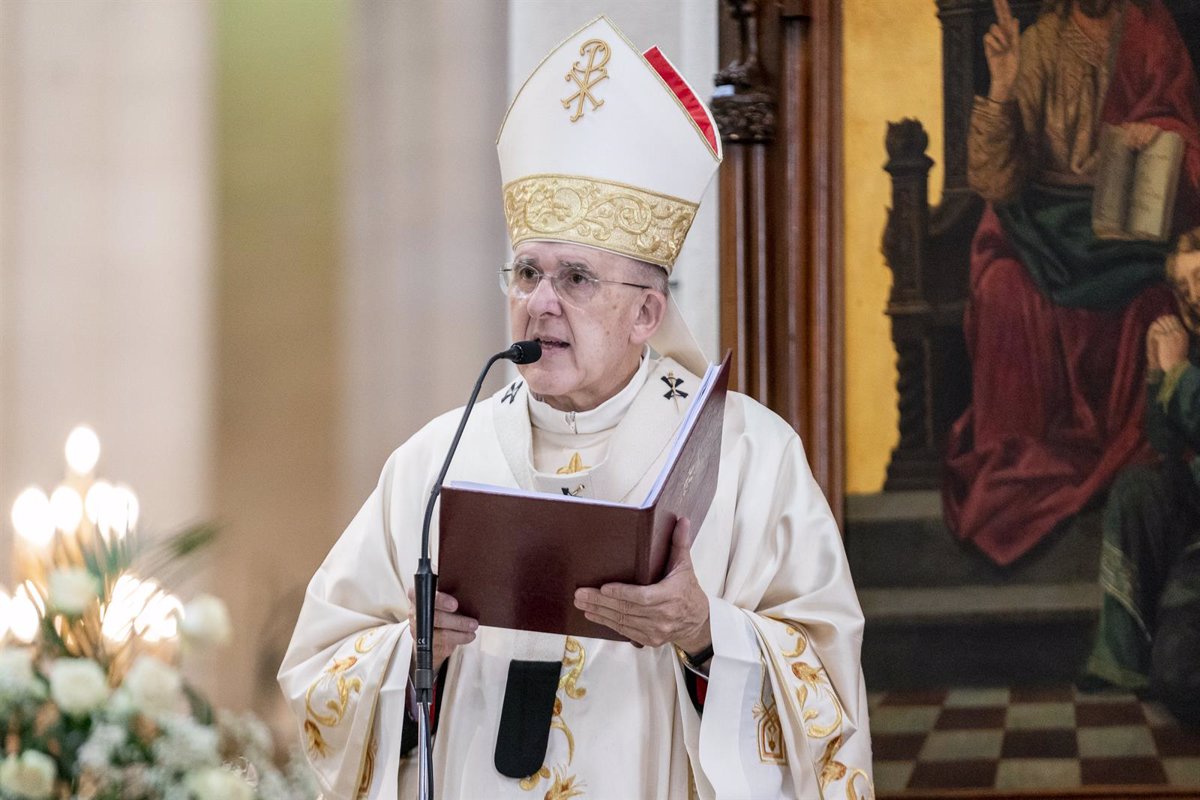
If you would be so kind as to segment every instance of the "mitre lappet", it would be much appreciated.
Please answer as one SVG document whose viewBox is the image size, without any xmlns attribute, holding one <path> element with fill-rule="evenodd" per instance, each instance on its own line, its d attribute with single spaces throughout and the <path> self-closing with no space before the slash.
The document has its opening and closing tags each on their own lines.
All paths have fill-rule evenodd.
<svg viewBox="0 0 1200 800">
<path fill-rule="evenodd" d="M 640 53 L 606 17 L 599 16 L 552 50 L 522 85 L 505 116 L 497 141 L 507 224 L 513 248 L 527 241 L 554 241 L 594 247 L 673 270 L 704 193 L 722 159 L 721 141 L 710 111 L 657 46 Z M 650 346 L 697 374 L 704 374 L 708 363 L 673 299 L 669 299 L 667 314 Z"/>
</svg>

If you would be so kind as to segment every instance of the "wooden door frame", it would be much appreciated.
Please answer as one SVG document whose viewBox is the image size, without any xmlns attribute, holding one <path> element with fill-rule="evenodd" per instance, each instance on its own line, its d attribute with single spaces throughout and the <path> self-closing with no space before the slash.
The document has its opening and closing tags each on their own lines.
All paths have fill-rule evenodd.
<svg viewBox="0 0 1200 800">
<path fill-rule="evenodd" d="M 733 386 L 769 406 L 792 425 L 802 437 L 813 472 L 840 522 L 845 484 L 843 337 L 844 312 L 841 61 L 841 9 L 839 0 L 724 0 L 719 28 L 721 69 L 712 104 L 725 147 L 720 194 L 720 347 L 734 350 Z"/>
</svg>

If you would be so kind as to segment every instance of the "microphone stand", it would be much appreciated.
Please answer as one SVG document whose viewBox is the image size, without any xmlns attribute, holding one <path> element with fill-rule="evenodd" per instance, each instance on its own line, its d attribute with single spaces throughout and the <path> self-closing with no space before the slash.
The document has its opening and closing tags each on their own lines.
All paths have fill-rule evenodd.
<svg viewBox="0 0 1200 800">
<path fill-rule="evenodd" d="M 437 575 L 432 571 L 430 556 L 430 526 L 434 507 L 452 459 L 484 380 L 492 365 L 499 360 L 511 360 L 518 364 L 532 363 L 540 358 L 541 348 L 536 341 L 516 342 L 507 350 L 490 357 L 479 374 L 440 472 L 431 489 L 423 520 L 421 554 L 414 577 L 416 608 L 416 667 L 414 675 L 414 685 L 417 703 L 419 778 L 419 797 L 423 800 L 433 800 L 432 743 L 432 720 L 431 715 L 435 674 L 433 662 L 433 622 Z"/>
</svg>

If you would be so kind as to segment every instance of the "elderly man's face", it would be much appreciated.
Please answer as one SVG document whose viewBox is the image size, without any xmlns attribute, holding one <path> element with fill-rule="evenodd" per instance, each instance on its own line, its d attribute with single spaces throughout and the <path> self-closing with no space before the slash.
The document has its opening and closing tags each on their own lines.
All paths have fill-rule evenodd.
<svg viewBox="0 0 1200 800">
<path fill-rule="evenodd" d="M 561 297 L 548 279 L 542 279 L 532 293 L 523 298 L 510 291 L 509 304 L 513 340 L 537 339 L 543 347 L 540 361 L 519 368 L 531 391 L 556 408 L 568 411 L 590 410 L 619 392 L 636 371 L 644 345 L 657 329 L 665 312 L 665 297 L 658 291 L 613 283 L 596 284 L 592 295 L 584 302 Z M 514 262 L 536 269 L 549 277 L 569 269 L 576 279 L 588 275 L 603 280 L 645 285 L 650 283 L 645 267 L 628 258 L 592 248 L 562 243 L 535 242 L 522 244 L 514 254 Z"/>
</svg>

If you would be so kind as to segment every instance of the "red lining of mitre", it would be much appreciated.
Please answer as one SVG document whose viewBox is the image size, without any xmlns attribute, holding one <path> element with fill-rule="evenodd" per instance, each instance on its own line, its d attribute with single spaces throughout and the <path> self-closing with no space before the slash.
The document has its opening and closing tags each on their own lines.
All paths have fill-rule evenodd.
<svg viewBox="0 0 1200 800">
<path fill-rule="evenodd" d="M 704 105 L 695 95 L 691 88 L 656 45 L 643 53 L 643 56 L 678 98 L 701 131 L 714 154 L 718 153 L 715 127 Z"/>
</svg>

